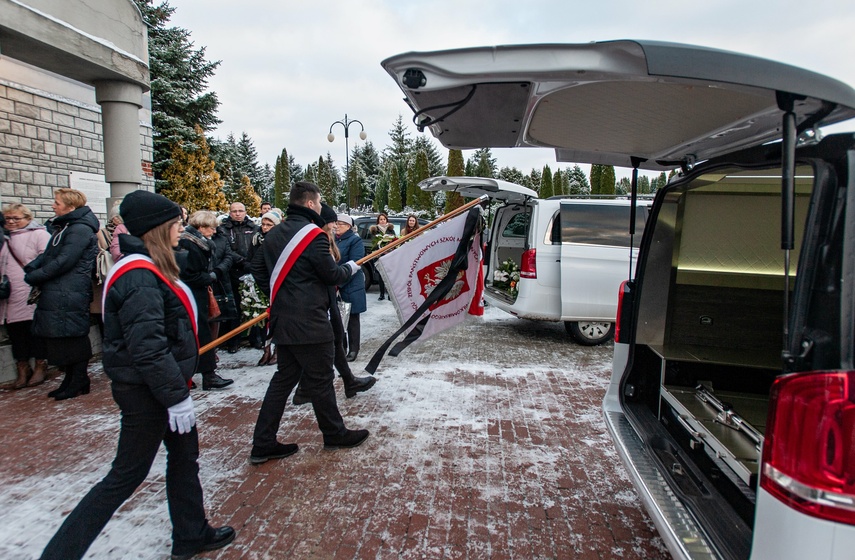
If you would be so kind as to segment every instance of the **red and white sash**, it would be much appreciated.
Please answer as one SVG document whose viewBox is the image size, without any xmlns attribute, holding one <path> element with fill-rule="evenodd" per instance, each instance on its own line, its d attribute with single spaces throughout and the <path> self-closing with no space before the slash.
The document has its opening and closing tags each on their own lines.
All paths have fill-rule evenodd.
<svg viewBox="0 0 855 560">
<path fill-rule="evenodd" d="M 274 299 L 282 283 L 296 261 L 311 242 L 319 235 L 324 234 L 324 231 L 316 225 L 310 223 L 300 229 L 288 243 L 279 256 L 270 278 L 270 305 L 272 309 Z"/>
<path fill-rule="evenodd" d="M 174 283 L 169 281 L 157 267 L 151 258 L 140 254 L 132 254 L 121 259 L 112 267 L 105 278 L 102 299 L 102 318 L 106 310 L 106 303 L 107 293 L 117 279 L 125 272 L 135 269 L 144 269 L 152 272 L 171 289 L 180 300 L 188 314 L 197 344 L 197 348 L 199 347 L 197 318 L 198 312 L 195 299 L 190 289 L 186 284 L 179 280 Z"/>
</svg>

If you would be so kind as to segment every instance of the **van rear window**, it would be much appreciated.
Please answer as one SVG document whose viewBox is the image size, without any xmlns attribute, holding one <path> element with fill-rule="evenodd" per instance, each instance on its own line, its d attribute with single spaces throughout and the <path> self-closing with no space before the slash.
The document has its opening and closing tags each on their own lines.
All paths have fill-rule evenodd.
<svg viewBox="0 0 855 560">
<path fill-rule="evenodd" d="M 501 235 L 506 238 L 525 238 L 528 226 L 530 213 L 526 212 L 521 212 L 514 215 L 505 227 Z"/>
<path fill-rule="evenodd" d="M 630 247 L 629 221 L 630 213 L 630 206 L 584 204 L 561 204 L 561 242 L 626 247 Z M 638 206 L 636 210 L 636 233 L 635 244 L 637 245 L 644 227 L 647 213 L 647 206 Z"/>
</svg>

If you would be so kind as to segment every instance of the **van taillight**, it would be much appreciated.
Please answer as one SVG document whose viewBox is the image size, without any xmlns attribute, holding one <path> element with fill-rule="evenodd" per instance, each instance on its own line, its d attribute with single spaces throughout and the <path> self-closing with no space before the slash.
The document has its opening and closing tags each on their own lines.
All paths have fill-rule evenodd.
<svg viewBox="0 0 855 560">
<path fill-rule="evenodd" d="M 811 516 L 831 521 L 855 525 L 855 401 L 853 386 L 855 371 L 843 372 L 814 372 L 793 374 L 781 377 L 773 384 L 763 452 L 761 487 L 790 507 Z"/>
<path fill-rule="evenodd" d="M 537 278 L 536 259 L 536 249 L 529 249 L 524 251 L 521 258 L 520 271 L 520 276 L 523 278 L 530 278 L 534 279 Z"/>
<path fill-rule="evenodd" d="M 622 342 L 621 335 L 622 331 L 628 335 L 629 331 L 629 325 L 624 323 L 630 322 L 630 315 L 628 310 L 631 306 L 631 302 L 633 295 L 632 289 L 633 285 L 630 281 L 626 280 L 621 283 L 619 289 L 617 311 L 615 323 L 614 342 L 618 343 Z M 624 318 L 624 305 L 627 309 L 627 314 Z"/>
</svg>

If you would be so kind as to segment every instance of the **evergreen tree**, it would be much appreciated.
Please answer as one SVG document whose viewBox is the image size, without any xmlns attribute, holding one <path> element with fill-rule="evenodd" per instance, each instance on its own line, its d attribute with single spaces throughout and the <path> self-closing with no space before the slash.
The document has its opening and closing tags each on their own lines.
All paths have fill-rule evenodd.
<svg viewBox="0 0 855 560">
<path fill-rule="evenodd" d="M 317 185 L 318 181 L 317 164 L 309 164 L 307 166 L 302 180 L 313 183 Z"/>
<path fill-rule="evenodd" d="M 615 192 L 617 194 L 622 195 L 631 194 L 631 181 L 629 178 L 623 177 L 616 183 Z"/>
<path fill-rule="evenodd" d="M 271 201 L 273 199 L 274 189 L 274 169 L 266 162 L 260 170 L 260 174 L 259 183 L 255 185 L 256 190 L 263 200 Z"/>
<path fill-rule="evenodd" d="M 332 173 L 328 166 L 327 162 L 323 157 L 319 157 L 316 169 L 316 183 L 320 190 L 322 200 L 331 206 L 335 206 L 339 203 L 336 198 L 336 192 L 335 185 L 332 179 Z"/>
<path fill-rule="evenodd" d="M 167 27 L 168 22 L 175 10 L 165 0 L 155 5 L 155 0 L 134 0 L 148 28 L 148 43 L 151 86 L 155 186 L 158 191 L 165 186 L 163 174 L 170 165 L 173 148 L 176 144 L 193 144 L 196 138 L 195 125 L 200 125 L 203 131 L 209 131 L 221 122 L 217 117 L 219 102 L 215 92 L 206 92 L 208 82 L 221 62 L 210 62 L 205 59 L 205 46 L 195 50 L 188 30 L 176 27 Z"/>
<path fill-rule="evenodd" d="M 528 176 L 526 177 L 526 181 L 523 185 L 539 193 L 541 182 L 541 172 L 533 168 Z M 539 195 L 541 198 L 543 197 Z"/>
<path fill-rule="evenodd" d="M 414 210 L 420 209 L 420 198 L 417 191 L 415 176 L 415 160 L 409 160 L 406 170 L 406 200 L 404 200 L 404 207 Z"/>
<path fill-rule="evenodd" d="M 350 164 L 350 166 L 359 166 L 361 175 L 361 204 L 373 204 L 381 175 L 380 155 L 376 150 L 372 142 L 368 141 L 361 146 L 353 149 Z"/>
<path fill-rule="evenodd" d="M 388 165 L 389 171 L 389 189 L 388 206 L 390 211 L 395 212 L 400 212 L 403 210 L 402 191 L 400 178 L 397 164 L 390 161 Z"/>
<path fill-rule="evenodd" d="M 291 155 L 289 155 L 288 160 L 288 165 L 291 184 L 292 185 L 297 182 L 305 180 L 304 177 L 304 172 L 302 166 L 295 162 L 295 158 Z M 289 189 L 290 191 L 290 184 Z"/>
<path fill-rule="evenodd" d="M 651 186 L 649 177 L 645 175 L 639 175 L 637 182 L 637 188 L 639 194 L 651 194 Z"/>
<path fill-rule="evenodd" d="M 249 216 L 258 216 L 260 212 L 261 197 L 257 193 L 255 189 L 251 184 L 249 177 L 244 175 L 241 181 L 241 188 L 239 189 L 235 198 L 232 202 L 240 202 L 245 205 L 247 214 Z"/>
<path fill-rule="evenodd" d="M 450 177 L 463 176 L 465 170 L 463 156 L 461 150 L 451 149 L 448 154 L 448 161 L 446 175 Z M 464 199 L 458 192 L 448 192 L 445 199 L 444 214 L 464 205 Z"/>
<path fill-rule="evenodd" d="M 472 164 L 472 170 L 473 176 L 489 178 L 495 178 L 497 167 L 495 158 L 492 155 L 490 148 L 480 148 L 473 153 L 469 160 Z"/>
<path fill-rule="evenodd" d="M 598 164 L 591 164 L 590 178 L 591 194 L 594 195 L 601 195 L 601 181 L 603 170 L 603 166 Z"/>
<path fill-rule="evenodd" d="M 263 179 L 258 161 L 257 151 L 250 137 L 246 132 L 242 132 L 240 139 L 236 145 L 236 150 L 237 158 L 234 164 L 236 170 L 241 178 L 240 183 L 243 187 L 242 175 L 250 178 L 250 182 L 259 192 Z"/>
<path fill-rule="evenodd" d="M 291 179 L 290 174 L 289 155 L 284 147 L 279 157 L 277 157 L 274 175 L 274 191 L 272 199 L 274 207 L 280 208 L 284 209 L 287 205 L 287 198 L 290 191 Z"/>
<path fill-rule="evenodd" d="M 343 167 L 341 176 L 331 156 L 330 152 L 327 152 L 325 160 L 325 170 L 329 175 L 329 179 L 333 198 L 327 203 L 330 205 L 335 205 L 343 203 L 347 201 L 345 175 Z"/>
<path fill-rule="evenodd" d="M 561 195 L 565 194 L 563 188 L 563 174 L 559 168 L 554 172 L 552 177 L 553 189 L 553 196 L 557 195 Z"/>
<path fill-rule="evenodd" d="M 507 167 L 502 167 L 498 174 L 496 178 L 506 181 L 520 185 L 524 185 L 526 179 L 522 172 L 516 167 L 511 168 Z"/>
<path fill-rule="evenodd" d="M 652 193 L 656 192 L 660 189 L 666 186 L 668 180 L 664 171 L 658 176 L 655 186 L 652 185 Z"/>
<path fill-rule="evenodd" d="M 434 202 L 434 193 L 423 190 L 417 186 L 422 181 L 430 177 L 428 157 L 424 151 L 419 151 L 415 159 L 414 172 L 414 181 L 416 184 L 416 191 L 420 208 L 427 211 L 430 216 L 435 217 L 436 211 L 436 206 Z"/>
<path fill-rule="evenodd" d="M 182 143 L 175 143 L 170 158 L 170 166 L 164 171 L 163 178 L 164 186 L 160 193 L 180 205 L 185 206 L 191 213 L 198 210 L 226 211 L 228 207 L 227 201 L 222 189 L 223 183 L 215 169 L 214 163 L 210 158 L 210 151 L 202 128 L 197 125 L 195 131 L 197 135 L 195 143 L 186 148 Z"/>
<path fill-rule="evenodd" d="M 573 165 L 575 166 L 566 173 L 569 187 L 566 194 L 579 195 L 585 195 L 591 193 L 591 188 L 587 178 L 582 170 L 578 165 Z"/>
<path fill-rule="evenodd" d="M 553 186 L 552 173 L 549 165 L 544 165 L 541 176 L 541 183 L 539 193 L 540 198 L 548 198 L 554 195 Z"/>
<path fill-rule="evenodd" d="M 388 207 L 389 201 L 389 177 L 388 173 L 380 173 L 376 183 L 374 195 L 372 202 L 372 207 L 375 212 L 385 211 Z"/>
<path fill-rule="evenodd" d="M 610 166 L 602 166 L 603 169 L 600 180 L 600 190 L 603 195 L 615 195 L 615 182 L 616 184 L 614 166 L 608 165 Z"/>
<path fill-rule="evenodd" d="M 442 155 L 427 135 L 420 135 L 414 140 L 410 156 L 413 160 L 417 156 L 419 152 L 424 152 L 427 159 L 427 169 L 428 177 L 439 176 L 445 172 L 445 166 L 442 159 Z"/>
</svg>

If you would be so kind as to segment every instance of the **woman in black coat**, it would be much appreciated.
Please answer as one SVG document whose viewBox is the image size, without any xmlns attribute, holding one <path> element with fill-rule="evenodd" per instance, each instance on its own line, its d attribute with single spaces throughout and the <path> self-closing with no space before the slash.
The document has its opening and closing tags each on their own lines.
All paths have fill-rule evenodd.
<svg viewBox="0 0 855 560">
<path fill-rule="evenodd" d="M 60 388 L 48 394 L 58 401 L 89 393 L 90 384 L 87 369 L 92 353 L 89 337 L 90 325 L 90 304 L 93 296 L 92 277 L 97 250 L 96 232 L 101 228 L 98 220 L 86 204 L 86 196 L 81 192 L 67 187 L 56 190 L 53 206 L 55 216 L 46 229 L 52 234 L 44 252 L 25 266 L 25 282 L 41 290 L 33 320 L 32 331 L 34 335 L 45 339 L 49 363 L 59 366 L 66 373 Z"/>
<path fill-rule="evenodd" d="M 209 323 L 209 300 L 208 289 L 217 282 L 217 275 L 213 270 L 212 249 L 209 239 L 216 230 L 216 217 L 212 211 L 196 211 L 188 218 L 188 225 L 180 236 L 179 247 L 187 252 L 181 271 L 180 277 L 191 289 L 196 300 L 198 313 L 198 335 L 200 347 L 209 343 L 213 340 Z M 202 390 L 220 389 L 232 385 L 233 379 L 224 379 L 215 373 L 216 365 L 215 349 L 200 355 L 197 370 L 202 373 Z"/>
<path fill-rule="evenodd" d="M 174 253 L 182 229 L 179 207 L 164 197 L 145 191 L 135 191 L 125 196 L 120 212 L 131 235 L 122 235 L 119 242 L 124 256 L 111 270 L 105 282 L 103 363 L 105 372 L 112 382 L 113 397 L 122 412 L 118 448 L 111 469 L 102 481 L 95 485 L 68 516 L 42 553 L 41 560 L 80 559 L 115 512 L 145 479 L 162 443 L 166 446 L 166 494 L 173 528 L 172 559 L 188 559 L 200 552 L 222 548 L 234 540 L 235 532 L 231 527 L 211 527 L 205 517 L 202 490 L 198 475 L 198 434 L 188 383 L 195 371 L 198 349 L 193 327 L 195 319 L 189 288 L 178 280 L 179 270 Z"/>
</svg>

